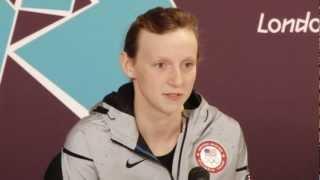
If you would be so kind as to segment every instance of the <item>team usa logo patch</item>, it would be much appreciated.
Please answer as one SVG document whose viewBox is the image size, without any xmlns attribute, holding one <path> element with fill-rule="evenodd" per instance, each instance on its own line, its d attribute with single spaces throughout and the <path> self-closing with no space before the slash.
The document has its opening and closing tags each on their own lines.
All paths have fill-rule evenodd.
<svg viewBox="0 0 320 180">
<path fill-rule="evenodd" d="M 226 165 L 227 160 L 227 156 L 226 152 L 222 146 L 216 142 L 209 140 L 207 140 L 198 145 L 195 152 L 195 156 L 197 163 L 208 171 L 212 173 L 217 173 L 224 169 Z"/>
</svg>

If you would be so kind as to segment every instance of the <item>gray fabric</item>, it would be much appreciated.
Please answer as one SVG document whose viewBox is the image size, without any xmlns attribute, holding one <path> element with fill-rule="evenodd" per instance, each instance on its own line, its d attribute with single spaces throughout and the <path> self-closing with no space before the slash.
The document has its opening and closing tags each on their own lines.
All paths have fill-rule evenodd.
<svg viewBox="0 0 320 180">
<path fill-rule="evenodd" d="M 225 167 L 220 171 L 216 173 L 210 173 L 210 180 L 245 180 L 249 173 L 247 168 L 240 171 L 235 170 L 247 166 L 247 150 L 245 141 L 239 123 L 209 104 L 202 98 L 201 103 L 196 109 L 185 111 L 188 121 L 188 126 L 184 123 L 183 131 L 178 138 L 176 149 L 174 155 L 172 169 L 171 173 L 157 161 L 137 153 L 137 143 L 139 135 L 135 123 L 133 116 L 120 111 L 114 107 L 104 103 L 99 104 L 109 112 L 105 114 L 94 112 L 87 117 L 79 121 L 68 134 L 64 147 L 70 151 L 93 160 L 89 161 L 72 156 L 62 152 L 62 170 L 64 180 L 93 180 L 97 179 L 106 180 L 169 180 L 173 178 L 174 180 L 187 180 L 189 171 L 193 168 L 199 166 L 196 160 L 195 152 L 197 147 L 204 141 L 213 141 L 221 145 L 226 152 L 227 158 Z M 138 162 L 135 166 L 129 168 L 126 166 L 127 162 L 131 164 Z M 179 170 L 178 169 L 180 152 L 182 147 L 181 162 Z M 179 179 L 177 179 L 178 170 L 180 172 Z M 184 145 L 182 143 L 185 134 Z"/>
</svg>

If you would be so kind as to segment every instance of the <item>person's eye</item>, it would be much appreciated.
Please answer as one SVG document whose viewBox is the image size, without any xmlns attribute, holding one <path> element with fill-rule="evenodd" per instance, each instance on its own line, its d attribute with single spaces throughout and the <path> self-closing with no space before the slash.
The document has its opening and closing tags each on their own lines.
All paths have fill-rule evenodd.
<svg viewBox="0 0 320 180">
<path fill-rule="evenodd" d="M 156 63 L 154 66 L 159 69 L 164 69 L 166 66 L 166 64 L 162 62 L 158 62 L 160 63 Z"/>
<path fill-rule="evenodd" d="M 192 62 L 187 62 L 183 65 L 187 68 L 192 68 L 194 65 L 194 63 Z"/>
</svg>

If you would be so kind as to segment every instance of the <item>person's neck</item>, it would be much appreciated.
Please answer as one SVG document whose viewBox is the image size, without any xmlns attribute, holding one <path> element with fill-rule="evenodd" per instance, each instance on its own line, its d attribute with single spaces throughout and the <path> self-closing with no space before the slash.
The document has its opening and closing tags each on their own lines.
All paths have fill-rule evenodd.
<svg viewBox="0 0 320 180">
<path fill-rule="evenodd" d="M 145 134 L 148 136 L 153 136 L 161 138 L 170 137 L 171 134 L 175 134 L 176 130 L 180 131 L 182 120 L 182 110 L 170 114 L 166 114 L 161 112 L 157 112 L 153 107 L 147 106 L 142 106 L 138 103 L 135 103 L 134 107 L 135 115 L 139 131 L 143 134 Z"/>
<path fill-rule="evenodd" d="M 134 101 L 134 109 L 136 121 L 137 126 L 140 133 L 153 152 L 153 153 L 157 155 L 161 155 L 165 154 L 171 150 L 175 146 L 176 142 L 181 130 L 182 124 L 182 109 L 176 112 L 169 114 L 167 114 L 157 111 L 151 106 L 147 106 L 142 102 Z"/>
</svg>

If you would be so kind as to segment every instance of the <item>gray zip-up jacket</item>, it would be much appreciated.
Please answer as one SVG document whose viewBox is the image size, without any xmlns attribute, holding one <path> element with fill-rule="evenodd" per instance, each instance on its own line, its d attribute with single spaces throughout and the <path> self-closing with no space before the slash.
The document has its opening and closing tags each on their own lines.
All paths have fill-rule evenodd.
<svg viewBox="0 0 320 180">
<path fill-rule="evenodd" d="M 111 93 L 97 106 L 89 116 L 79 121 L 69 133 L 65 142 L 64 147 L 61 153 L 61 163 L 62 175 L 64 180 L 94 180 L 98 179 L 105 180 L 188 180 L 189 172 L 196 167 L 203 167 L 209 174 L 210 180 L 243 180 L 248 179 L 249 175 L 247 157 L 247 150 L 242 131 L 237 121 L 219 111 L 218 109 L 210 105 L 199 95 L 193 92 L 185 104 L 185 118 L 182 130 L 178 138 L 173 159 L 172 170 L 170 173 L 152 153 L 137 130 L 133 113 L 133 88 L 132 83 L 128 83 L 120 88 L 118 92 Z"/>
</svg>

